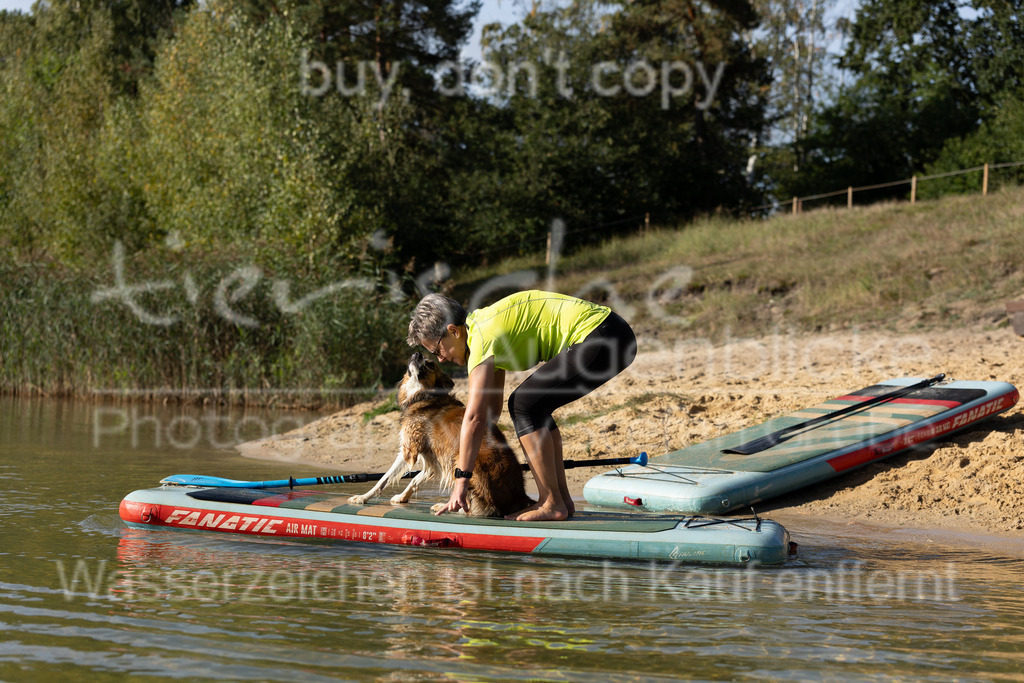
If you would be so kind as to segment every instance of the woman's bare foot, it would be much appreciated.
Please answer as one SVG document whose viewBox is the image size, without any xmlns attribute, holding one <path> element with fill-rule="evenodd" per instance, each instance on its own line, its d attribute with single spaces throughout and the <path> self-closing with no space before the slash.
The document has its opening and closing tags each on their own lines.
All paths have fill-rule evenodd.
<svg viewBox="0 0 1024 683">
<path fill-rule="evenodd" d="M 554 438 L 558 433 L 557 429 L 553 432 L 545 427 L 536 431 L 520 436 L 520 443 L 530 465 L 538 491 L 538 503 L 505 518 L 517 521 L 554 521 L 567 519 L 571 513 L 568 505 L 572 505 L 564 475 L 564 466 L 560 459 L 555 457 L 556 448 L 561 442 L 560 437 Z"/>
<path fill-rule="evenodd" d="M 560 521 L 568 519 L 570 514 L 566 506 L 562 505 L 547 506 L 538 503 L 517 513 L 506 516 L 506 520 L 523 521 Z"/>
</svg>

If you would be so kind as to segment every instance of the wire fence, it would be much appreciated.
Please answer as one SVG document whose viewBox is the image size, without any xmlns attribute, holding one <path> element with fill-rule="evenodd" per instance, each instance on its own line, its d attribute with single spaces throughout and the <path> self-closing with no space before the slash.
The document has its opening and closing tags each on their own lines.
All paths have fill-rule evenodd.
<svg viewBox="0 0 1024 683">
<path fill-rule="evenodd" d="M 1024 166 L 1024 161 L 1000 163 L 987 163 L 966 169 L 926 175 L 915 175 L 911 178 L 856 187 L 851 186 L 840 190 L 804 196 L 795 196 L 787 202 L 775 202 L 754 207 L 740 209 L 741 213 L 748 216 L 760 214 L 772 215 L 790 205 L 792 214 L 801 214 L 805 202 L 811 202 L 846 195 L 848 208 L 854 207 L 854 193 L 883 189 L 905 185 L 910 185 L 910 204 L 917 203 L 918 186 L 920 182 L 980 172 L 982 176 L 981 195 L 986 196 L 989 191 L 990 172 L 996 170 Z M 478 253 L 485 258 L 504 255 L 521 251 L 525 245 L 535 244 L 539 247 L 546 242 L 546 262 L 550 263 L 553 249 L 557 252 L 566 236 L 582 233 L 591 234 L 609 232 L 622 232 L 622 226 L 631 225 L 638 231 L 649 229 L 652 223 L 652 214 L 648 212 L 600 224 L 593 224 L 568 230 L 562 229 L 557 235 L 554 230 L 548 232 L 546 236 L 525 239 L 518 243 L 493 247 Z M 658 222 L 668 222 L 681 217 L 677 216 L 657 215 Z"/>
<path fill-rule="evenodd" d="M 982 196 L 987 196 L 989 189 L 990 172 L 994 170 L 1015 167 L 1024 166 L 1024 161 L 1000 163 L 986 163 L 982 165 L 966 169 L 927 175 L 915 175 L 907 179 L 900 180 L 858 187 L 849 187 L 845 189 L 800 197 L 795 195 L 791 200 L 792 214 L 798 214 L 802 212 L 804 203 L 819 200 L 845 195 L 847 199 L 847 209 L 854 206 L 854 193 L 906 185 L 910 185 L 910 204 L 916 203 L 918 186 L 919 182 L 979 172 L 982 174 Z M 779 203 L 772 203 L 750 209 L 751 213 L 781 208 Z"/>
</svg>

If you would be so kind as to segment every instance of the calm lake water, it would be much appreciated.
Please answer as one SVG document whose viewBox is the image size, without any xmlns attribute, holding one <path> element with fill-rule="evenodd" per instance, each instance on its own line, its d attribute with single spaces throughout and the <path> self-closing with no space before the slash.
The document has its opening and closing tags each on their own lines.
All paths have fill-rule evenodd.
<svg viewBox="0 0 1024 683">
<path fill-rule="evenodd" d="M 1024 680 L 1024 566 L 1019 549 L 965 545 L 947 537 L 853 532 L 844 527 L 783 521 L 800 546 L 800 556 L 781 568 L 726 568 L 556 559 L 355 544 L 334 545 L 238 538 L 218 533 L 128 530 L 118 519 L 118 501 L 131 490 L 151 487 L 168 474 L 189 473 L 252 479 L 321 474 L 306 467 L 243 459 L 230 448 L 237 440 L 288 429 L 314 416 L 284 413 L 224 412 L 142 406 L 125 408 L 65 402 L 0 399 L 0 681 L 165 679 L 337 681 L 418 680 L 505 681 L 799 680 Z M 382 448 L 382 466 L 394 449 Z"/>
</svg>

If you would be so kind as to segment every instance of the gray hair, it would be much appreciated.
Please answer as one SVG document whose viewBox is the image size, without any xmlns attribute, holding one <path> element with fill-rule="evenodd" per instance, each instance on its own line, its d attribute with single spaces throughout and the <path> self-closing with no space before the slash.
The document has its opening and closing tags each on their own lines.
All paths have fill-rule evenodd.
<svg viewBox="0 0 1024 683">
<path fill-rule="evenodd" d="M 419 346 L 422 341 L 438 339 L 443 335 L 446 328 L 450 323 L 459 326 L 466 324 L 467 312 L 465 308 L 455 300 L 438 293 L 430 293 L 423 298 L 412 313 L 408 331 L 407 343 L 411 346 Z"/>
</svg>

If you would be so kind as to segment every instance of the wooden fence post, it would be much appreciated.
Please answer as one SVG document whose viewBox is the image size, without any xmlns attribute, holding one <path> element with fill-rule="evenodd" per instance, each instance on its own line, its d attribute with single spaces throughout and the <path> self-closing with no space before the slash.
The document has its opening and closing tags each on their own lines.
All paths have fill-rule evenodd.
<svg viewBox="0 0 1024 683">
<path fill-rule="evenodd" d="M 916 202 L 917 178 L 917 175 L 913 175 L 911 181 L 911 186 L 910 203 L 913 204 Z"/>
<path fill-rule="evenodd" d="M 799 202 L 798 198 L 794 195 L 792 202 L 792 214 L 794 215 L 798 214 L 799 210 L 798 211 Z"/>
<path fill-rule="evenodd" d="M 847 195 L 847 209 L 851 209 L 853 205 L 853 190 L 852 186 L 848 186 Z"/>
<path fill-rule="evenodd" d="M 983 196 L 987 196 L 988 191 L 989 177 L 989 164 L 985 162 L 983 169 L 983 185 L 982 190 Z"/>
</svg>

